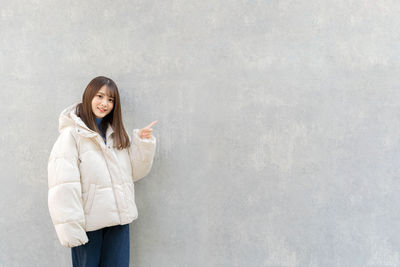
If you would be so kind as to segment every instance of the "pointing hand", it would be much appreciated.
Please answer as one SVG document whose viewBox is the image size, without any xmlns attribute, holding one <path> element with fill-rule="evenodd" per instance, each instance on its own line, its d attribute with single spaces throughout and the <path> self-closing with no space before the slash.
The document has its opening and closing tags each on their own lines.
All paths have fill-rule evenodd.
<svg viewBox="0 0 400 267">
<path fill-rule="evenodd" d="M 150 128 L 158 122 L 158 120 L 156 120 L 154 121 L 145 127 L 139 130 L 138 135 L 139 133 L 139 137 L 143 139 L 144 138 L 151 138 L 151 136 L 152 128 Z"/>
</svg>

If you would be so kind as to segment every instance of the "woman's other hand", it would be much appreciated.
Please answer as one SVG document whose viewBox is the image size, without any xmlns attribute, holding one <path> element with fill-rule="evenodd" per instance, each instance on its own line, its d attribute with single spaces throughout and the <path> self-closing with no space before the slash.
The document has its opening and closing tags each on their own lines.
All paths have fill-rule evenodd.
<svg viewBox="0 0 400 267">
<path fill-rule="evenodd" d="M 154 121 L 147 126 L 141 129 L 140 129 L 138 133 L 140 138 L 144 139 L 144 138 L 148 139 L 152 137 L 151 136 L 152 128 L 150 128 L 158 122 L 158 120 L 156 120 Z"/>
</svg>

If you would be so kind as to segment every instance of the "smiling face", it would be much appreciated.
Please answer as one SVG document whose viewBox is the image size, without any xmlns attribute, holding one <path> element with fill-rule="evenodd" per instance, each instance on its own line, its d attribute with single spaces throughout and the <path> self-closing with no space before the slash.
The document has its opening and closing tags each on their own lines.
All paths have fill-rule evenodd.
<svg viewBox="0 0 400 267">
<path fill-rule="evenodd" d="M 91 104 L 92 110 L 96 118 L 103 118 L 111 112 L 114 106 L 114 98 L 109 95 L 111 95 L 106 85 L 103 85 L 93 98 Z"/>
</svg>

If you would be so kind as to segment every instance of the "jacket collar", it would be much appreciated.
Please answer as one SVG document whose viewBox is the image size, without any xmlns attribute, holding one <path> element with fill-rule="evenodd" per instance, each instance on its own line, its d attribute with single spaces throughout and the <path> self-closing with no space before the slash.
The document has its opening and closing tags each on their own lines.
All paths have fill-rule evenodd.
<svg viewBox="0 0 400 267">
<path fill-rule="evenodd" d="M 96 131 L 94 131 L 87 127 L 80 117 L 77 116 L 76 112 L 76 108 L 79 103 L 76 103 L 69 106 L 62 111 L 59 117 L 59 131 L 60 133 L 66 128 L 70 126 L 74 126 L 77 131 L 77 133 L 83 136 L 91 138 L 93 137 L 100 136 Z M 111 125 L 109 124 L 107 129 L 106 132 L 106 139 L 108 140 L 110 135 L 114 132 L 114 131 Z"/>
</svg>

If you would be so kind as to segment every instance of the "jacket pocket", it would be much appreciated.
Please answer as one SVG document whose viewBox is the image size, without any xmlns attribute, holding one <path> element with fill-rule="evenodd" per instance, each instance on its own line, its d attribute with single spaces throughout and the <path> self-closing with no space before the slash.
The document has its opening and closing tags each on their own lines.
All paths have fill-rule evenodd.
<svg viewBox="0 0 400 267">
<path fill-rule="evenodd" d="M 84 205 L 84 209 L 85 213 L 89 213 L 92 207 L 93 202 L 95 194 L 96 189 L 96 185 L 94 184 L 90 184 L 90 185 L 86 201 Z"/>
</svg>

